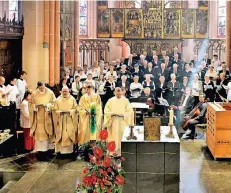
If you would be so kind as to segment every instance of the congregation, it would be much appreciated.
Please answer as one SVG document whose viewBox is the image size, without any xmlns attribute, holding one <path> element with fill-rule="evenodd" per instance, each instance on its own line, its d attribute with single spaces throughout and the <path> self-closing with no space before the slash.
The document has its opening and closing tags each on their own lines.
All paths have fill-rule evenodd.
<svg viewBox="0 0 231 193">
<path fill-rule="evenodd" d="M 185 139 L 194 139 L 196 135 L 195 130 L 195 125 L 199 123 L 206 122 L 206 102 L 214 102 L 231 101 L 231 82 L 230 71 L 226 66 L 225 62 L 221 62 L 216 54 L 210 59 L 206 53 L 197 57 L 196 54 L 191 61 L 186 62 L 175 47 L 173 53 L 167 54 L 166 50 L 158 54 L 154 49 L 151 55 L 143 54 L 139 55 L 135 54 L 130 54 L 128 58 L 121 58 L 111 62 L 101 60 L 95 61 L 93 65 L 89 67 L 85 65 L 76 71 L 72 75 L 69 69 L 65 69 L 65 73 L 58 86 L 58 92 L 54 93 L 42 82 L 38 82 L 36 91 L 30 90 L 26 80 L 27 73 L 23 70 L 18 77 L 12 77 L 7 80 L 2 76 L 0 78 L 0 105 L 14 105 L 17 110 L 20 123 L 20 127 L 24 129 L 25 143 L 25 149 L 30 151 L 34 149 L 39 152 L 46 152 L 53 148 L 52 145 L 55 140 L 55 151 L 64 154 L 73 153 L 73 144 L 82 144 L 97 138 L 97 131 L 104 127 L 108 128 L 110 140 L 115 140 L 119 150 L 124 128 L 127 125 L 132 126 L 134 123 L 133 112 L 129 102 L 141 102 L 149 105 L 149 116 L 157 115 L 161 115 L 158 107 L 162 105 L 167 106 L 162 101 L 167 101 L 167 105 L 175 110 L 176 118 L 175 125 L 177 128 L 181 127 L 182 121 L 182 117 L 186 117 L 196 106 L 201 108 L 200 114 L 192 120 L 189 116 L 189 122 L 186 128 L 182 128 L 186 131 Z M 89 129 L 90 120 L 89 111 L 94 102 L 96 109 L 96 127 L 93 133 Z M 51 116 L 50 110 L 55 111 L 56 115 Z M 117 133 L 110 128 L 117 127 Z M 125 121 L 119 126 L 120 120 Z M 104 123 L 102 120 L 104 114 Z M 120 103 L 117 99 L 121 99 Z M 128 116 L 124 115 L 128 112 Z M 44 156 L 40 154 L 40 158 Z"/>
</svg>

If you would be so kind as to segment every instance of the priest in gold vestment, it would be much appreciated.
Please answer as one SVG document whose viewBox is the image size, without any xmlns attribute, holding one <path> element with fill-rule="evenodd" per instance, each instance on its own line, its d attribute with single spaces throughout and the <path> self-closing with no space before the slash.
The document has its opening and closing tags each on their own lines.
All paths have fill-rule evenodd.
<svg viewBox="0 0 231 193">
<path fill-rule="evenodd" d="M 53 107 L 54 112 L 53 116 L 55 131 L 55 149 L 56 153 L 64 154 L 66 155 L 70 155 L 73 153 L 74 147 L 75 142 L 76 144 L 77 128 L 78 118 L 77 109 L 77 105 L 76 101 L 74 97 L 70 95 L 68 87 L 63 87 L 62 89 L 62 93 L 56 100 L 54 104 L 54 109 Z"/>
<path fill-rule="evenodd" d="M 31 126 L 31 130 L 30 134 L 35 137 L 35 151 L 39 152 L 38 157 L 42 159 L 46 156 L 48 150 L 54 149 L 54 146 L 52 142 L 54 135 L 53 129 L 52 111 L 51 113 L 53 102 L 54 104 L 55 98 L 54 94 L 50 89 L 46 88 L 44 83 L 39 81 L 37 84 L 37 90 L 32 94 L 31 99 L 29 102 L 29 111 Z"/>
<path fill-rule="evenodd" d="M 123 136 L 124 130 L 126 126 L 134 126 L 134 112 L 130 103 L 128 99 L 123 96 L 122 95 L 122 89 L 117 87 L 115 90 L 115 96 L 108 100 L 105 107 L 104 112 L 104 126 L 107 128 L 108 132 L 108 141 L 115 141 L 116 145 L 116 149 L 120 155 L 121 152 L 121 141 Z"/>
<path fill-rule="evenodd" d="M 90 83 L 86 83 L 86 93 L 80 98 L 79 107 L 79 115 L 78 134 L 78 144 L 82 144 L 88 142 L 92 140 L 96 140 L 98 136 L 98 133 L 101 128 L 102 124 L 101 125 L 102 119 L 102 110 L 101 99 L 99 95 L 93 91 L 93 85 Z M 91 106 L 94 105 L 96 109 L 96 113 L 95 117 L 96 123 L 96 128 L 94 132 L 90 132 L 90 122 L 91 116 L 90 114 Z"/>
</svg>

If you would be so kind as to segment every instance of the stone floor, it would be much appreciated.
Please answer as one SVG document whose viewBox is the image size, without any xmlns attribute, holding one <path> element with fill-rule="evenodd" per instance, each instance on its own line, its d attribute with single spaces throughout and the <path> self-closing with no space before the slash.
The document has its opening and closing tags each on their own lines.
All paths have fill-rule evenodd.
<svg viewBox="0 0 231 193">
<path fill-rule="evenodd" d="M 18 193 L 72 193 L 77 183 L 81 177 L 81 171 L 84 165 L 83 161 L 59 160 L 54 157 L 54 158 L 47 162 L 41 162 L 37 161 L 33 153 L 29 154 L 21 155 L 8 158 L 0 159 L 0 193 Z M 181 181 L 180 185 L 181 193 L 231 193 L 231 160 L 224 160 L 214 161 L 205 144 L 204 140 L 186 140 L 181 142 Z M 9 182 L 1 190 L 1 185 L 4 184 L 3 179 Z"/>
</svg>

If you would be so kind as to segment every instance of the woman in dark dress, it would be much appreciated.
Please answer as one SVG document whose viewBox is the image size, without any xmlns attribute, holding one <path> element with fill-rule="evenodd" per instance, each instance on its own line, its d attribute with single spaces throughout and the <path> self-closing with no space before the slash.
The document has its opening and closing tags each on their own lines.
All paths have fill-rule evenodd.
<svg viewBox="0 0 231 193">
<path fill-rule="evenodd" d="M 216 94 L 214 85 L 213 81 L 211 81 L 208 75 L 205 75 L 205 81 L 203 83 L 203 91 L 205 95 L 205 100 L 206 100 L 210 102 L 214 102 L 215 98 L 215 94 Z"/>
<path fill-rule="evenodd" d="M 114 96 L 114 92 L 115 88 L 116 87 L 115 82 L 113 78 L 114 77 L 110 75 L 108 80 L 106 82 L 104 87 L 105 93 L 106 91 L 105 98 L 105 103 L 111 98 Z"/>
<path fill-rule="evenodd" d="M 167 88 L 168 86 L 168 101 L 169 105 L 173 105 L 177 106 L 178 104 L 178 103 L 180 96 L 180 89 L 181 87 L 179 82 L 175 80 L 177 79 L 176 78 L 175 74 L 171 74 L 170 78 L 172 79 L 168 82 Z"/>
</svg>

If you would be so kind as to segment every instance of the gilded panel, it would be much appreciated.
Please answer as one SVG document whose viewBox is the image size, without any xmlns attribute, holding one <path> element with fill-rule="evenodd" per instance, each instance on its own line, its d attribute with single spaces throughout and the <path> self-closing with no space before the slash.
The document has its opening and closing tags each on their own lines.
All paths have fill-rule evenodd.
<svg viewBox="0 0 231 193">
<path fill-rule="evenodd" d="M 161 123 L 160 118 L 144 118 L 144 140 L 153 141 L 161 140 L 160 139 L 160 127 Z"/>
<path fill-rule="evenodd" d="M 162 7 L 163 4 L 161 0 L 143 0 L 142 3 L 142 8 L 144 11 L 148 11 L 149 8 L 162 9 L 163 5 Z"/>
<path fill-rule="evenodd" d="M 108 1 L 102 0 L 97 0 L 97 10 L 102 9 L 107 9 L 108 7 Z"/>
<path fill-rule="evenodd" d="M 139 38 L 143 38 L 144 35 L 143 30 L 143 13 L 142 9 L 125 9 L 125 38 L 129 38 L 134 39 Z"/>
<path fill-rule="evenodd" d="M 166 39 L 173 39 L 180 38 L 180 10 L 174 9 L 166 9 L 164 10 L 163 27 L 164 27 L 163 32 L 163 38 Z"/>
<path fill-rule="evenodd" d="M 208 36 L 208 10 L 197 10 L 196 13 L 196 22 L 195 27 L 196 33 L 195 37 L 198 38 L 207 38 Z"/>
<path fill-rule="evenodd" d="M 110 37 L 110 10 L 108 9 L 102 10 L 98 9 L 97 16 L 98 25 L 96 26 L 98 27 L 97 34 L 98 38 L 106 38 Z"/>
<path fill-rule="evenodd" d="M 162 37 L 162 29 L 163 31 L 162 18 L 163 15 L 162 12 L 164 10 L 160 9 L 150 8 L 146 13 L 145 11 L 144 18 L 144 38 L 151 39 L 161 39 Z"/>
<path fill-rule="evenodd" d="M 122 38 L 124 35 L 124 10 L 122 9 L 111 9 L 111 37 L 114 38 Z"/>
<path fill-rule="evenodd" d="M 187 9 L 183 10 L 182 9 L 181 16 L 181 38 L 194 38 L 195 34 L 194 25 L 195 27 L 195 10 Z"/>
</svg>

